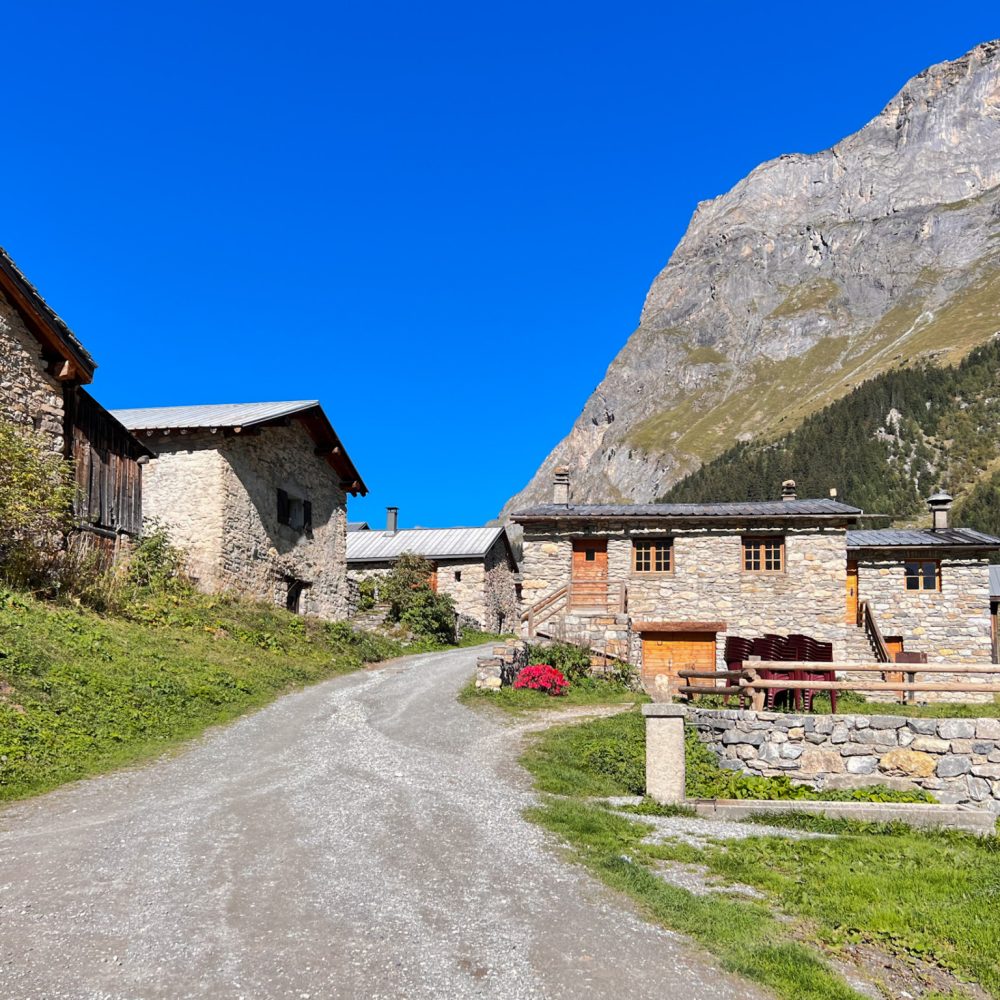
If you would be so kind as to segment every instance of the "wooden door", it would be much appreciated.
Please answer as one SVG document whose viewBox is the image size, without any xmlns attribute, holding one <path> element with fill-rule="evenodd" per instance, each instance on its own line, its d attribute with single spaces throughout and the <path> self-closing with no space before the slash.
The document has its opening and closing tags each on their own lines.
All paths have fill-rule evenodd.
<svg viewBox="0 0 1000 1000">
<path fill-rule="evenodd" d="M 857 625 L 858 621 L 858 563 L 848 561 L 846 577 L 846 620 L 848 624 Z"/>
<path fill-rule="evenodd" d="M 642 678 L 644 686 L 650 695 L 664 699 L 670 696 L 677 685 L 685 682 L 677 677 L 677 672 L 683 670 L 714 671 L 716 667 L 716 632 L 649 632 L 642 635 Z M 714 682 L 709 679 L 691 682 L 706 686 L 714 686 Z"/>
<path fill-rule="evenodd" d="M 602 539 L 577 539 L 573 541 L 571 588 L 572 605 L 576 607 L 595 608 L 607 608 L 608 598 L 607 578 L 608 572 L 607 541 Z"/>
</svg>

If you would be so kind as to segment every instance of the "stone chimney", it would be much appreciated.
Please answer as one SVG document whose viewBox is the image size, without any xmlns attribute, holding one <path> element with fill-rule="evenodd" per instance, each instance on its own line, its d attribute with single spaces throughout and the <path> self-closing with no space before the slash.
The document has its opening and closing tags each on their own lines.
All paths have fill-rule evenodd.
<svg viewBox="0 0 1000 1000">
<path fill-rule="evenodd" d="M 948 493 L 941 491 L 929 497 L 927 503 L 931 512 L 932 522 L 931 528 L 935 531 L 948 529 L 950 511 L 954 498 Z"/>
<path fill-rule="evenodd" d="M 796 482 L 790 479 L 783 481 L 781 489 L 781 497 L 783 501 L 792 501 L 796 500 Z"/>
<path fill-rule="evenodd" d="M 386 508 L 387 512 L 386 529 L 387 534 L 392 535 L 396 534 L 398 529 L 398 507 L 392 506 Z"/>
<path fill-rule="evenodd" d="M 560 466 L 555 469 L 554 478 L 553 503 L 559 505 L 568 505 L 570 500 L 570 485 L 569 468 L 565 466 Z"/>
</svg>

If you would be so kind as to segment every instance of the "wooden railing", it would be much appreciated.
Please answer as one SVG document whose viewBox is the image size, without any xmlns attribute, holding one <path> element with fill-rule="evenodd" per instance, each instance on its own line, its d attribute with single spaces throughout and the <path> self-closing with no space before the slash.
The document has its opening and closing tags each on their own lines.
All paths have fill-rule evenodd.
<svg viewBox="0 0 1000 1000">
<path fill-rule="evenodd" d="M 858 626 L 862 628 L 872 647 L 877 662 L 886 663 L 892 661 L 892 656 L 887 646 L 874 616 L 870 603 L 865 600 L 858 602 Z"/>
<path fill-rule="evenodd" d="M 751 694 L 753 709 L 763 709 L 767 689 L 876 693 L 893 692 L 901 694 L 924 693 L 1000 694 L 1000 664 L 893 664 L 908 680 L 811 680 L 762 678 L 757 671 L 764 670 L 770 673 L 805 671 L 812 673 L 831 673 L 835 676 L 837 672 L 886 674 L 885 662 L 864 664 L 844 662 L 794 661 L 757 661 L 745 663 L 738 685 L 739 689 Z M 916 682 L 917 674 L 946 674 L 952 677 L 967 678 L 986 675 L 997 675 L 997 681 L 987 683 L 968 680 L 928 681 Z M 727 693 L 728 689 L 720 688 L 715 693 Z"/>
<path fill-rule="evenodd" d="M 571 609 L 588 610 L 597 609 L 610 613 L 623 614 L 627 611 L 628 593 L 625 581 L 571 581 L 530 606 L 521 616 L 521 621 L 527 623 L 528 638 L 535 636 L 538 626 L 557 614 Z"/>
</svg>

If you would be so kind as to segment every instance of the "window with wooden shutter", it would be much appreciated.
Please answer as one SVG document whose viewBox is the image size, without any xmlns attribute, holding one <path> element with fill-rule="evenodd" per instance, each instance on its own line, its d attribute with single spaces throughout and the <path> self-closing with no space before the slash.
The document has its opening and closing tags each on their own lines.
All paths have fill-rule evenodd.
<svg viewBox="0 0 1000 1000">
<path fill-rule="evenodd" d="M 279 524 L 285 525 L 289 525 L 290 521 L 290 509 L 289 494 L 284 489 L 277 489 L 277 519 Z"/>
<path fill-rule="evenodd" d="M 747 572 L 760 573 L 779 573 L 784 572 L 785 557 L 785 540 L 783 536 L 761 537 L 746 536 L 742 539 L 743 562 L 743 570 Z"/>
<path fill-rule="evenodd" d="M 643 539 L 633 541 L 633 569 L 635 573 L 646 574 L 658 574 L 669 573 L 673 571 L 672 550 L 672 539 Z"/>
</svg>

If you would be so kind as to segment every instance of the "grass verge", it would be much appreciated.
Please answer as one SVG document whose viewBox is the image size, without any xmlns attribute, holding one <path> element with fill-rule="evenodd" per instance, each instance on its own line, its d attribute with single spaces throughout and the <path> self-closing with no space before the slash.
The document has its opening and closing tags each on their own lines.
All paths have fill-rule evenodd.
<svg viewBox="0 0 1000 1000">
<path fill-rule="evenodd" d="M 151 598 L 130 606 L 127 617 L 101 615 L 74 606 L 38 601 L 24 594 L 0 589 L 0 802 L 42 792 L 60 784 L 152 756 L 215 725 L 227 722 L 287 691 L 402 654 L 444 648 L 431 640 L 408 644 L 367 633 L 355 633 L 346 625 L 299 617 L 276 608 L 189 593 Z M 467 634 L 466 644 L 487 641 L 492 637 Z"/>
<path fill-rule="evenodd" d="M 631 897 L 648 917 L 694 938 L 717 956 L 726 968 L 766 985 L 782 998 L 854 998 L 858 996 L 824 960 L 824 953 L 849 955 L 861 947 L 896 957 L 917 983 L 927 967 L 941 974 L 940 980 L 913 993 L 925 997 L 963 997 L 962 980 L 977 982 L 994 997 L 1000 997 L 1000 970 L 995 943 L 1000 937 L 1000 839 L 952 832 L 918 832 L 900 823 L 878 824 L 853 823 L 800 814 L 781 818 L 781 825 L 831 835 L 821 838 L 796 839 L 768 835 L 692 846 L 689 842 L 643 843 L 650 827 L 643 825 L 641 814 L 684 816 L 684 810 L 645 807 L 634 820 L 586 800 L 589 796 L 642 793 L 641 716 L 630 714 L 549 730 L 534 740 L 521 759 L 542 792 L 555 793 L 529 812 L 529 817 L 565 840 L 576 858 L 609 885 Z M 701 865 L 716 883 L 750 885 L 764 894 L 763 900 L 748 900 L 717 891 L 697 896 L 658 877 L 656 868 L 667 861 Z"/>
<path fill-rule="evenodd" d="M 458 700 L 467 705 L 490 705 L 512 714 L 519 714 L 539 710 L 555 710 L 576 706 L 588 706 L 634 704 L 649 701 L 648 696 L 618 682 L 592 678 L 585 678 L 573 682 L 568 692 L 562 696 L 552 697 L 538 691 L 505 687 L 499 690 L 477 689 L 473 678 L 461 691 Z"/>
</svg>

